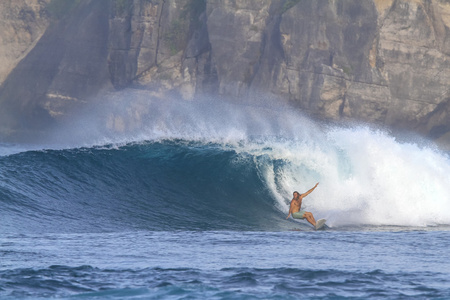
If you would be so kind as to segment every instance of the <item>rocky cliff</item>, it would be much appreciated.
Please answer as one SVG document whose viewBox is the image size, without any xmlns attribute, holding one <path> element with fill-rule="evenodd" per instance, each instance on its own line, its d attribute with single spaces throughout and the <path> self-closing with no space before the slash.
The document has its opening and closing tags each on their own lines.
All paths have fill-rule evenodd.
<svg viewBox="0 0 450 300">
<path fill-rule="evenodd" d="M 277 99 L 318 118 L 329 120 L 361 120 L 400 129 L 412 130 L 450 146 L 450 0 L 288 0 L 284 1 L 254 0 L 115 0 L 107 1 L 25 0 L 0 4 L 0 11 L 3 21 L 0 25 L 7 32 L 0 41 L 0 83 L 0 130 L 4 136 L 37 128 L 63 118 L 75 107 L 94 100 L 96 95 L 106 90 L 131 88 L 145 90 L 154 97 L 177 97 L 189 100 L 205 94 L 258 104 L 267 97 Z"/>
</svg>

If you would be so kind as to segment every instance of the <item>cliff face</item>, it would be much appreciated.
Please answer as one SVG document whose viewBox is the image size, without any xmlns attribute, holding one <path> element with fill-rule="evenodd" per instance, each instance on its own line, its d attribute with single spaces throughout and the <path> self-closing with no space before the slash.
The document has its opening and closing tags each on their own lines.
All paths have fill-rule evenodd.
<svg viewBox="0 0 450 300">
<path fill-rule="evenodd" d="M 2 83 L 0 91 L 0 132 L 3 136 L 28 135 L 32 136 L 56 120 L 70 113 L 73 108 L 84 102 L 86 98 L 108 85 L 109 81 L 109 75 L 107 71 L 108 28 L 109 10 L 103 6 L 108 2 L 100 1 L 65 1 L 66 5 L 54 11 L 54 15 L 63 13 L 60 9 L 67 9 L 66 14 L 57 17 L 51 15 L 50 2 L 36 1 L 37 6 L 47 21 L 47 27 L 41 36 L 35 41 L 28 43 L 27 53 L 15 66 Z M 17 36 L 24 35 L 29 28 L 25 26 L 17 31 Z M 4 44 L 2 48 L 11 51 L 15 49 L 15 44 Z M 32 23 L 29 27 L 37 26 Z"/>
<path fill-rule="evenodd" d="M 2 34 L 0 36 L 0 82 L 3 82 L 7 76 L 14 68 L 28 53 L 32 49 L 43 34 L 49 24 L 48 16 L 45 10 L 48 1 L 30 0 L 31 1 L 21 0 L 16 1 L 4 1 L 0 2 L 0 17 L 2 21 L 0 24 L 0 30 Z"/>
<path fill-rule="evenodd" d="M 367 0 L 302 0 L 292 1 L 242 0 L 164 0 L 78 1 L 68 14 L 51 22 L 45 13 L 51 1 L 36 1 L 33 7 L 43 18 L 16 17 L 8 19 L 2 26 L 13 24 L 29 24 L 33 29 L 24 43 L 2 40 L 0 58 L 10 63 L 0 71 L 0 105 L 7 114 L 0 119 L 3 128 L 24 130 L 33 123 L 51 122 L 68 114 L 73 107 L 108 87 L 145 89 L 154 97 L 175 96 L 190 100 L 201 94 L 219 95 L 256 103 L 268 96 L 287 101 L 295 108 L 317 117 L 330 120 L 360 120 L 418 132 L 450 146 L 450 2 L 446 0 Z M 1 4 L 0 14 L 9 16 L 16 6 Z M 28 124 L 17 124 L 15 115 L 29 115 Z M 13 4 L 26 9 L 28 1 Z"/>
<path fill-rule="evenodd" d="M 217 66 L 219 82 L 219 94 L 242 96 L 265 90 L 289 100 L 293 105 L 314 115 L 329 119 L 356 119 L 401 128 L 411 129 L 434 138 L 449 139 L 450 117 L 447 113 L 450 106 L 450 24 L 449 20 L 450 4 L 446 1 L 343 1 L 300 1 L 288 10 L 284 4 L 276 5 L 275 1 L 269 6 L 266 1 L 249 4 L 254 10 L 244 6 L 237 8 L 236 2 L 226 2 L 208 3 L 208 29 L 213 56 Z M 230 56 L 237 54 L 240 58 L 232 60 Z M 236 37 L 230 43 L 228 35 Z M 227 24 L 227 28 L 220 24 Z"/>
</svg>

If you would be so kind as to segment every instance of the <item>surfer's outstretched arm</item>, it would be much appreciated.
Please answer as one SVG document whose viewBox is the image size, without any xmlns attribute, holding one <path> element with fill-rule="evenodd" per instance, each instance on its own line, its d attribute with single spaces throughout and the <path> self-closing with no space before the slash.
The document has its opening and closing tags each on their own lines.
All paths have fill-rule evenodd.
<svg viewBox="0 0 450 300">
<path fill-rule="evenodd" d="M 308 195 L 317 187 L 319 183 L 315 183 L 317 184 L 312 188 L 306 192 L 301 195 L 302 197 L 306 197 Z"/>
</svg>

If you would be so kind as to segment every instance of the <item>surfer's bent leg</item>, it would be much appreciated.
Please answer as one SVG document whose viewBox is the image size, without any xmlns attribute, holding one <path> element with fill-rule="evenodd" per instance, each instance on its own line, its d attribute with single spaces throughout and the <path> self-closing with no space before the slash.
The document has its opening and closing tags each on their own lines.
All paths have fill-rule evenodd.
<svg viewBox="0 0 450 300">
<path fill-rule="evenodd" d="M 304 219 L 305 217 L 307 221 L 314 226 L 316 225 L 316 222 L 314 218 L 312 213 L 308 212 L 305 212 L 304 215 Z"/>
</svg>

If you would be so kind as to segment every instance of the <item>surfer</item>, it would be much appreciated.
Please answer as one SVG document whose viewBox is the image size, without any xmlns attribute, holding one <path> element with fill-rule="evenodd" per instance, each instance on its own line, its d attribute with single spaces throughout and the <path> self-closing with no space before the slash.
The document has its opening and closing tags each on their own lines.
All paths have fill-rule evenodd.
<svg viewBox="0 0 450 300">
<path fill-rule="evenodd" d="M 289 213 L 286 219 L 290 218 L 291 213 L 294 219 L 305 219 L 311 224 L 316 227 L 316 222 L 312 213 L 306 211 L 300 210 L 301 208 L 303 198 L 310 194 L 318 185 L 320 183 L 316 183 L 316 185 L 312 188 L 306 192 L 302 194 L 296 191 L 293 194 L 293 198 L 291 201 L 290 206 Z"/>
</svg>

